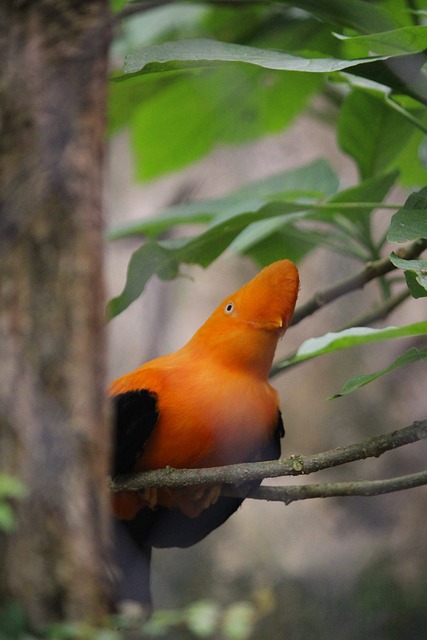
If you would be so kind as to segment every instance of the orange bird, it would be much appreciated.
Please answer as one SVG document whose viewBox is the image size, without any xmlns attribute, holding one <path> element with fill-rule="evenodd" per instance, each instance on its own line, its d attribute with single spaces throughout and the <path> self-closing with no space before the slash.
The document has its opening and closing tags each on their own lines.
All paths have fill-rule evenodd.
<svg viewBox="0 0 427 640">
<path fill-rule="evenodd" d="M 298 270 L 290 260 L 281 260 L 265 268 L 253 279 L 223 301 L 184 347 L 171 354 L 156 358 L 113 382 L 110 389 L 115 411 L 115 451 L 112 476 L 138 471 L 152 470 L 168 466 L 176 468 L 201 468 L 245 462 L 277 459 L 280 455 L 280 439 L 284 433 L 277 391 L 267 382 L 278 340 L 282 337 L 292 318 L 299 287 Z M 220 496 L 220 487 L 200 485 L 181 489 L 148 489 L 138 492 L 115 493 L 112 500 L 115 519 L 118 573 L 117 600 L 131 599 L 150 605 L 149 570 L 152 547 L 191 546 L 221 524 L 240 506 L 242 499 Z"/>
</svg>

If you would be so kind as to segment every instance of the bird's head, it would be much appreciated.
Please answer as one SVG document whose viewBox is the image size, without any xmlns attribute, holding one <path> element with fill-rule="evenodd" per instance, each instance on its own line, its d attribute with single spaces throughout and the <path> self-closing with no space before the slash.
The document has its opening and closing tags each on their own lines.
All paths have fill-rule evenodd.
<svg viewBox="0 0 427 640">
<path fill-rule="evenodd" d="M 222 314 L 239 324 L 270 332 L 274 332 L 282 335 L 288 326 L 293 314 L 297 298 L 299 286 L 299 280 L 298 271 L 294 263 L 289 260 L 280 260 L 263 269 L 259 274 L 233 294 L 224 300 L 215 313 Z"/>
<path fill-rule="evenodd" d="M 280 260 L 263 269 L 260 273 L 234 293 L 225 298 L 195 336 L 196 342 L 212 347 L 221 359 L 227 358 L 233 362 L 248 365 L 250 360 L 255 365 L 258 360 L 263 371 L 270 368 L 277 342 L 290 323 L 295 307 L 299 286 L 298 270 L 291 260 Z"/>
</svg>

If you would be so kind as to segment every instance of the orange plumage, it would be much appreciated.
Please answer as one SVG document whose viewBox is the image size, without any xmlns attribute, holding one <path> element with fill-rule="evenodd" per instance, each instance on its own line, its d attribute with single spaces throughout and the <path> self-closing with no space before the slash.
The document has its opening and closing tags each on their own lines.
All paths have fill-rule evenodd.
<svg viewBox="0 0 427 640">
<path fill-rule="evenodd" d="M 277 393 L 267 380 L 278 341 L 285 331 L 293 314 L 299 285 L 297 268 L 288 260 L 281 260 L 262 270 L 255 278 L 224 300 L 185 346 L 174 353 L 157 358 L 116 380 L 111 386 L 110 393 L 114 396 L 146 388 L 157 396 L 158 420 L 132 470 L 148 470 L 169 466 L 177 468 L 199 468 L 261 459 L 263 450 L 276 429 L 279 406 Z M 138 493 L 118 494 L 114 497 L 114 511 L 119 518 L 131 519 L 143 505 L 177 507 L 189 515 L 198 516 L 202 508 L 199 499 L 192 501 L 188 491 L 164 491 L 158 491 L 154 505 Z"/>
</svg>

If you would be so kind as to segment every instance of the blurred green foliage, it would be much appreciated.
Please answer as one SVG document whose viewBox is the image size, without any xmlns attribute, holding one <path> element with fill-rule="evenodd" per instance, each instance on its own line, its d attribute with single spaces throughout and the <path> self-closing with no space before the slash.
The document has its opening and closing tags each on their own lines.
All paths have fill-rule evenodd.
<svg viewBox="0 0 427 640">
<path fill-rule="evenodd" d="M 319 115 L 335 129 L 339 147 L 354 160 L 361 180 L 350 189 L 340 191 L 340 177 L 319 161 L 270 179 L 275 185 L 269 192 L 269 179 L 219 199 L 178 205 L 152 218 L 111 230 L 110 237 L 116 239 L 132 235 L 149 238 L 133 255 L 123 293 L 110 302 L 110 317 L 122 312 L 140 294 L 153 273 L 166 280 L 178 276 L 180 263 L 208 265 L 230 246 L 236 251 L 250 256 L 262 266 L 287 255 L 298 262 L 319 245 L 364 261 L 377 259 L 386 252 L 386 237 L 376 238 L 371 219 L 393 187 L 420 188 L 427 183 L 424 147 L 427 130 L 427 82 L 422 69 L 427 47 L 427 28 L 422 2 L 352 0 L 344 4 L 335 0 L 319 3 L 308 1 L 293 3 L 232 4 L 167 2 L 135 13 L 122 20 L 112 59 L 120 61 L 111 74 L 109 124 L 111 134 L 128 128 L 135 161 L 135 175 L 141 179 L 153 179 L 206 157 L 216 146 L 242 144 L 288 128 L 296 117 L 322 100 Z M 206 225 L 199 234 L 177 241 L 163 238 L 163 234 L 190 223 Z M 419 279 L 410 289 L 418 298 L 424 281 Z M 401 210 L 411 226 L 410 201 Z M 410 287 L 415 278 L 408 273 L 405 278 Z M 390 295 L 389 287 L 382 284 L 383 293 Z M 424 201 L 419 215 L 427 213 Z"/>
</svg>

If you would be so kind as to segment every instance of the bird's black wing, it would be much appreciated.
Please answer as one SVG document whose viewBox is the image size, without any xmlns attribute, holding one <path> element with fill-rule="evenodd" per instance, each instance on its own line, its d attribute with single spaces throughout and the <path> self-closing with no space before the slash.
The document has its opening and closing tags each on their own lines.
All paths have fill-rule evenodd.
<svg viewBox="0 0 427 640">
<path fill-rule="evenodd" d="M 272 436 L 264 445 L 261 450 L 260 454 L 256 459 L 262 461 L 275 460 L 279 458 L 281 453 L 281 440 L 285 435 L 285 431 L 281 412 L 278 410 L 276 426 Z"/>
<path fill-rule="evenodd" d="M 143 452 L 145 444 L 157 422 L 158 416 L 157 395 L 146 389 L 140 389 L 119 394 L 112 397 L 114 416 L 114 431 L 112 476 L 130 473 L 134 471 L 137 460 Z"/>
</svg>

